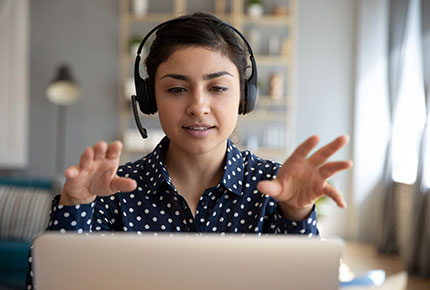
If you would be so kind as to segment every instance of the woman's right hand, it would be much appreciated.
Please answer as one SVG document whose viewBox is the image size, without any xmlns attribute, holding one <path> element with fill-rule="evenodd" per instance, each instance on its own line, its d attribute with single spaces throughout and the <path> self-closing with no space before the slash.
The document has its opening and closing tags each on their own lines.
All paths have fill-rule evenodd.
<svg viewBox="0 0 430 290">
<path fill-rule="evenodd" d="M 122 143 L 118 141 L 112 143 L 108 145 L 105 141 L 100 141 L 92 147 L 88 147 L 81 155 L 79 164 L 75 166 L 71 166 L 66 169 L 65 174 L 66 179 L 61 197 L 59 203 L 62 205 L 70 205 L 85 204 L 93 202 L 97 196 L 108 196 L 120 191 L 126 192 L 134 190 L 137 186 L 136 181 L 130 178 L 120 177 L 116 174 L 119 164 L 119 159 L 122 148 Z"/>
</svg>

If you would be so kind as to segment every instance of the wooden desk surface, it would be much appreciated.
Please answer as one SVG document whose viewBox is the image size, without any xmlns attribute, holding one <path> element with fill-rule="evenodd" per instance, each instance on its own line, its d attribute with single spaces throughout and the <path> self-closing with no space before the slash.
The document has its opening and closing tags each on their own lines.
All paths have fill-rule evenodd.
<svg viewBox="0 0 430 290">
<path fill-rule="evenodd" d="M 387 277 L 396 274 L 405 270 L 405 265 L 399 256 L 383 254 L 378 253 L 374 245 L 347 241 L 345 245 L 343 256 L 343 260 L 349 267 L 354 274 L 359 275 L 370 270 L 382 269 L 385 270 Z M 415 276 L 408 276 L 407 290 L 430 290 L 430 279 L 425 279 Z"/>
</svg>

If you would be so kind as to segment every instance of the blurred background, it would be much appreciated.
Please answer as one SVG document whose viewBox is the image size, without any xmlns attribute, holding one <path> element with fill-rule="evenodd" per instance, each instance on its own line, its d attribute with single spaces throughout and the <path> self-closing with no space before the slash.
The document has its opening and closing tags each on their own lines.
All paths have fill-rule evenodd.
<svg viewBox="0 0 430 290">
<path fill-rule="evenodd" d="M 32 238 L 46 226 L 49 203 L 53 196 L 60 193 L 64 168 L 77 163 L 82 150 L 100 140 L 108 141 L 123 140 L 125 147 L 122 161 L 130 161 L 144 156 L 163 137 L 156 116 L 141 116 L 151 138 L 143 141 L 136 130 L 130 108 L 130 96 L 134 91 L 132 75 L 136 46 L 151 27 L 175 16 L 196 11 L 204 11 L 214 13 L 243 32 L 253 47 L 259 71 L 259 97 L 256 110 L 248 116 L 241 117 L 233 139 L 240 148 L 253 150 L 260 156 L 283 162 L 297 145 L 311 135 L 319 134 L 322 145 L 343 134 L 350 135 L 350 144 L 334 156 L 332 160 L 354 160 L 354 169 L 335 176 L 330 180 L 343 194 L 348 204 L 348 209 L 338 209 L 332 201 L 323 198 L 318 204 L 319 226 L 322 237 L 340 236 L 361 250 L 361 244 L 374 261 L 387 261 L 367 265 L 367 269 L 398 263 L 388 274 L 407 270 L 413 277 L 407 289 L 429 289 L 430 223 L 430 175 L 429 133 L 430 5 L 428 0 L 268 0 L 261 1 L 235 0 L 199 1 L 195 0 L 0 0 L 0 242 L 0 254 L 7 258 L 0 279 L 12 278 L 10 267 L 21 268 L 11 253 L 19 247 L 25 250 Z M 18 286 L 9 280 L 9 287 Z"/>
</svg>

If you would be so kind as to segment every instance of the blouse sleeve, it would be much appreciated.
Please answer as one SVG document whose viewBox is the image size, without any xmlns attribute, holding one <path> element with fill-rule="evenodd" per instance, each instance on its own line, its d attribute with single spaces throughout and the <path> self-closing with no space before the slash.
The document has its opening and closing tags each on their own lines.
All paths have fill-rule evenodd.
<svg viewBox="0 0 430 290">
<path fill-rule="evenodd" d="M 317 226 L 317 215 L 315 206 L 314 204 L 310 214 L 305 220 L 301 221 L 296 221 L 288 219 L 283 217 L 279 208 L 278 204 L 276 202 L 276 206 L 273 207 L 273 211 L 269 211 L 267 218 L 265 231 L 266 233 L 287 234 L 292 234 L 305 235 L 309 237 L 318 236 L 319 232 Z"/>
</svg>

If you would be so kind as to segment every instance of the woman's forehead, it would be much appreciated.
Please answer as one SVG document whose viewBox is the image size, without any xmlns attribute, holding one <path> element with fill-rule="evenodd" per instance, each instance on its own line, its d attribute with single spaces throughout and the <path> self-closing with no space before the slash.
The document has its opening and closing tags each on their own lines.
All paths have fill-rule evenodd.
<svg viewBox="0 0 430 290">
<path fill-rule="evenodd" d="M 234 63 L 225 54 L 220 51 L 201 46 L 186 46 L 184 47 L 179 47 L 173 51 L 167 59 L 167 60 L 160 64 L 156 74 L 163 73 L 192 74 L 208 74 L 220 71 L 225 71 L 232 75 L 237 75 L 238 71 Z"/>
</svg>

